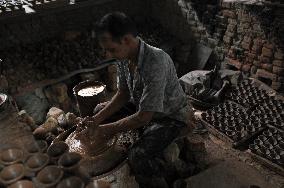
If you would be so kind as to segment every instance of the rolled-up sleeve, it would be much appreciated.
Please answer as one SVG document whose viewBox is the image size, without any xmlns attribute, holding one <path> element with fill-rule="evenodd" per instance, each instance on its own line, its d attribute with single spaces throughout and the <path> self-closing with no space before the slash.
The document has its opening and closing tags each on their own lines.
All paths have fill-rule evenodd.
<svg viewBox="0 0 284 188">
<path fill-rule="evenodd" d="M 154 58 L 145 69 L 143 76 L 144 83 L 143 92 L 140 101 L 139 106 L 139 110 L 141 111 L 162 112 L 164 111 L 164 105 L 165 89 L 167 82 L 166 76 L 167 72 L 167 66 L 166 62 L 164 62 L 163 58 L 161 59 Z"/>
<path fill-rule="evenodd" d="M 117 65 L 117 88 L 125 88 L 129 87 L 127 85 L 126 73 L 125 66 L 126 62 L 118 62 Z"/>
</svg>

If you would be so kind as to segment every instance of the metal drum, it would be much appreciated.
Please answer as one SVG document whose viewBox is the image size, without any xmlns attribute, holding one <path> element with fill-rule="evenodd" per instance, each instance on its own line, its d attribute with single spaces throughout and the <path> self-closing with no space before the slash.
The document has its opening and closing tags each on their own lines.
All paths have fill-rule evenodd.
<svg viewBox="0 0 284 188">
<path fill-rule="evenodd" d="M 80 112 L 80 116 L 82 117 L 91 116 L 93 115 L 93 111 L 97 104 L 101 102 L 105 99 L 106 93 L 106 85 L 100 82 L 96 81 L 87 80 L 87 81 L 82 82 L 75 86 L 73 89 L 74 94 L 76 98 L 78 107 Z"/>
</svg>

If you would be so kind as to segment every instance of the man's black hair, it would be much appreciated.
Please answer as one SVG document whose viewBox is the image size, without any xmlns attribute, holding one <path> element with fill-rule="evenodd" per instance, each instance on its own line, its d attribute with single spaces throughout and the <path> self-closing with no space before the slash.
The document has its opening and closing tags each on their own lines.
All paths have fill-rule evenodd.
<svg viewBox="0 0 284 188">
<path fill-rule="evenodd" d="M 138 35 L 137 30 L 135 25 L 133 21 L 123 13 L 121 12 L 114 12 L 112 13 L 106 14 L 105 16 L 101 18 L 101 20 L 96 24 L 96 28 L 95 28 L 97 36 L 99 36 L 106 32 L 110 33 L 112 37 L 112 40 L 116 41 L 120 41 L 120 40 L 123 36 L 127 34 L 131 34 L 135 37 Z"/>
</svg>

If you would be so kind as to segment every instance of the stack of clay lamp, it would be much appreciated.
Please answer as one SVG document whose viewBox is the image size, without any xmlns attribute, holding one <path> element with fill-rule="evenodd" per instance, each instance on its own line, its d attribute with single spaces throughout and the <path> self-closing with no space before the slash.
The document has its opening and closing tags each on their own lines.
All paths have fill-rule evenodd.
<svg viewBox="0 0 284 188">
<path fill-rule="evenodd" d="M 252 144 L 249 145 L 250 150 L 254 153 L 259 155 L 281 166 L 282 167 L 284 167 L 284 132 L 278 129 L 272 127 L 265 131 L 254 140 Z"/>
<path fill-rule="evenodd" d="M 227 101 L 227 102 L 217 105 L 219 106 L 214 107 L 210 110 L 209 110 L 202 114 L 202 118 L 216 129 L 221 132 L 223 133 L 234 141 L 237 141 L 241 139 L 250 135 L 252 135 L 262 130 L 263 130 L 264 126 L 263 125 L 258 117 L 253 115 L 249 115 L 245 109 L 239 105 L 235 103 Z"/>
<path fill-rule="evenodd" d="M 0 10 L 3 12 L 12 11 L 19 10 L 23 10 L 23 2 L 20 0 L 0 0 Z"/>
<path fill-rule="evenodd" d="M 80 162 L 82 158 L 80 154 L 73 152 L 69 152 L 69 148 L 66 143 L 61 141 L 54 143 L 48 147 L 48 144 L 43 140 L 39 140 L 34 144 L 29 144 L 23 149 L 15 148 L 3 149 L 0 155 L 0 161 L 1 165 L 0 178 L 1 185 L 10 188 L 30 188 L 34 187 L 39 188 L 82 188 L 86 187 L 90 188 L 94 187 L 94 182 L 89 183 L 90 178 L 84 174 L 80 168 Z"/>
<path fill-rule="evenodd" d="M 273 162 L 283 167 L 284 159 L 284 115 L 284 101 L 280 100 L 273 96 L 269 96 L 267 92 L 254 85 L 251 80 L 244 80 L 226 94 L 227 101 L 209 110 L 202 114 L 202 119 L 218 130 L 237 142 L 240 138 L 246 137 L 246 139 L 253 139 L 250 143 L 249 147 L 252 152 Z M 258 137 L 255 140 L 254 137 Z"/>
</svg>

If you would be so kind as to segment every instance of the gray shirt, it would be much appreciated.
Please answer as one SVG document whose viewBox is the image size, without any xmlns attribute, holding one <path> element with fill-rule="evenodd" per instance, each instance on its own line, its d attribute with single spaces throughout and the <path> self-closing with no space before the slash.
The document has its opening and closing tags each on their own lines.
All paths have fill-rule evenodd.
<svg viewBox="0 0 284 188">
<path fill-rule="evenodd" d="M 137 64 L 137 69 L 132 78 L 129 70 L 127 61 L 117 63 L 118 69 L 118 88 L 128 88 L 131 97 L 131 101 L 135 104 L 138 110 L 155 112 L 153 119 L 159 119 L 165 117 L 169 117 L 186 123 L 188 108 L 186 96 L 179 82 L 173 62 L 169 55 L 162 50 L 149 45 L 139 38 L 140 42 L 139 54 Z"/>
</svg>

